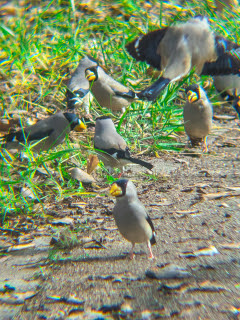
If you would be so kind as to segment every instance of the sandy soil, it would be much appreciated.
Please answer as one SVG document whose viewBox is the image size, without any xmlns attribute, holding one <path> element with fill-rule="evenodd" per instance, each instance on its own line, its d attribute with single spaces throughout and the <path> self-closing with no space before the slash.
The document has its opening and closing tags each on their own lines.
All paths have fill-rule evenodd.
<svg viewBox="0 0 240 320">
<path fill-rule="evenodd" d="M 102 188 L 97 197 L 74 198 L 74 203 L 86 202 L 86 206 L 73 205 L 73 198 L 57 204 L 55 210 L 55 218 L 71 218 L 71 229 L 79 227 L 78 237 L 82 240 L 82 245 L 61 252 L 61 259 L 46 260 L 49 256 L 49 242 L 52 236 L 52 224 L 44 221 L 34 233 L 34 247 L 18 251 L 10 251 L 8 255 L 0 258 L 0 319 L 188 319 L 240 319 L 240 219 L 240 143 L 239 126 L 235 120 L 214 121 L 214 130 L 209 140 L 209 154 L 203 154 L 195 149 L 192 153 L 159 153 L 160 158 L 147 158 L 154 163 L 157 177 L 151 180 L 139 167 L 135 166 L 126 172 L 126 177 L 133 180 L 137 187 L 140 199 L 146 206 L 155 226 L 157 234 L 157 243 L 153 248 L 155 260 L 148 260 L 146 244 L 136 245 L 135 250 L 136 256 L 132 262 L 127 255 L 132 245 L 123 239 L 116 228 L 111 212 L 114 205 L 113 200 Z M 99 181 L 100 186 L 107 186 L 103 181 Z M 15 289 L 10 291 L 9 286 Z"/>
</svg>

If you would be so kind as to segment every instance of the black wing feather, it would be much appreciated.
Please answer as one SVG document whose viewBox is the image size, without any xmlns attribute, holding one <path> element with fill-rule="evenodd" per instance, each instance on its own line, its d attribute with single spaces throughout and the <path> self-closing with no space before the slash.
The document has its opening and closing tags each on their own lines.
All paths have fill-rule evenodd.
<svg viewBox="0 0 240 320">
<path fill-rule="evenodd" d="M 161 70 L 161 57 L 157 52 L 158 47 L 165 34 L 168 29 L 168 27 L 161 29 L 150 32 L 145 35 L 141 37 L 141 36 L 137 38 L 131 42 L 126 45 L 126 48 L 130 55 L 138 61 L 145 61 L 153 67 L 159 69 L 157 70 Z"/>
<path fill-rule="evenodd" d="M 156 242 L 155 233 L 155 229 L 153 225 L 152 221 L 149 215 L 147 215 L 146 219 L 150 226 L 152 230 L 153 234 L 151 239 L 150 240 L 151 245 L 154 245 Z"/>
<path fill-rule="evenodd" d="M 4 138 L 6 142 L 11 142 L 15 139 L 19 142 L 32 141 L 40 140 L 47 137 L 51 135 L 54 130 L 55 129 L 47 129 L 49 130 L 40 131 L 39 129 L 39 131 L 32 134 L 30 130 L 28 133 L 23 131 L 24 130 L 20 130 L 16 132 L 11 133 L 3 137 Z"/>
<path fill-rule="evenodd" d="M 219 56 L 215 62 L 209 62 L 205 63 L 203 69 L 201 73 L 201 75 L 210 75 L 214 76 L 221 75 L 240 74 L 240 51 L 233 50 L 228 52 L 227 52 L 220 56 L 220 58 Z"/>
<path fill-rule="evenodd" d="M 228 51 L 230 51 L 234 49 L 236 49 L 240 47 L 240 45 L 232 41 L 228 40 L 221 36 L 217 35 L 215 37 L 215 46 L 218 57 L 222 56 L 222 55 Z"/>
</svg>

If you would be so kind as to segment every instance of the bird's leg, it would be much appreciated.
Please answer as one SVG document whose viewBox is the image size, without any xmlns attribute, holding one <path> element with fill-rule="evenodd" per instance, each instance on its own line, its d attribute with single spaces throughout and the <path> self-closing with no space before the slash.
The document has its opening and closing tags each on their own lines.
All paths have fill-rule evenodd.
<svg viewBox="0 0 240 320">
<path fill-rule="evenodd" d="M 134 253 L 133 251 L 135 244 L 136 243 L 132 243 L 132 247 L 130 252 L 129 254 L 131 261 L 134 257 Z"/>
<path fill-rule="evenodd" d="M 121 171 L 118 176 L 118 179 L 120 179 L 125 170 L 124 166 L 123 168 L 122 166 Z"/>
<path fill-rule="evenodd" d="M 207 141 L 207 137 L 208 136 L 204 137 L 202 144 L 203 152 L 206 153 L 208 152 Z"/>
<path fill-rule="evenodd" d="M 152 252 L 150 240 L 149 242 L 148 240 L 147 245 L 147 246 L 149 250 L 149 257 L 150 259 L 154 259 L 154 256 Z"/>
</svg>

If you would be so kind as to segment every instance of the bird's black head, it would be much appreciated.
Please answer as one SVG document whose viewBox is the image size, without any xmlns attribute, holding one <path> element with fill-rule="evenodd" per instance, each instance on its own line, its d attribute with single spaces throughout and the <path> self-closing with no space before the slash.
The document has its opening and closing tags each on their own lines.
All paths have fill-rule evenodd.
<svg viewBox="0 0 240 320">
<path fill-rule="evenodd" d="M 85 71 L 85 76 L 86 78 L 89 82 L 93 82 L 98 80 L 98 75 L 97 66 L 92 66 L 94 67 L 87 68 Z"/>
<path fill-rule="evenodd" d="M 69 121 L 71 129 L 72 130 L 79 131 L 83 131 L 81 130 L 86 129 L 86 127 L 84 123 L 80 120 L 76 114 L 72 113 L 65 112 L 64 114 L 65 118 Z"/>
<path fill-rule="evenodd" d="M 188 86 L 185 91 L 185 92 L 187 96 L 188 101 L 191 103 L 198 101 L 201 97 L 200 96 L 200 88 L 198 84 L 193 84 L 189 86 Z"/>
<path fill-rule="evenodd" d="M 112 196 L 119 197 L 123 196 L 127 193 L 126 192 L 128 181 L 127 179 L 122 179 L 115 181 L 111 186 L 110 193 Z"/>
</svg>

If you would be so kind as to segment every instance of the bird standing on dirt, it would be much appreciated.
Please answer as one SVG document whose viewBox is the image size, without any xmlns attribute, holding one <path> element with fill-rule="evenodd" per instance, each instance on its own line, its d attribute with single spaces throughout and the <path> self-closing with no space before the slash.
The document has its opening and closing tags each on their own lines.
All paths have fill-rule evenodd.
<svg viewBox="0 0 240 320">
<path fill-rule="evenodd" d="M 145 61 L 153 67 L 163 71 L 163 75 L 153 84 L 137 94 L 140 99 L 155 100 L 163 89 L 171 82 L 177 81 L 188 74 L 194 66 L 196 72 L 201 75 L 219 75 L 238 74 L 240 66 L 240 55 L 234 51 L 239 45 L 220 36 L 216 36 L 210 29 L 209 23 L 207 17 L 197 16 L 190 19 L 186 22 L 175 26 L 171 26 L 158 30 L 153 31 L 143 36 L 141 36 L 126 45 L 128 52 L 138 61 Z"/>
<path fill-rule="evenodd" d="M 129 149 L 125 141 L 117 132 L 113 122 L 111 118 L 107 116 L 103 116 L 96 119 L 95 133 L 94 138 L 94 147 L 97 153 L 99 158 L 109 170 L 111 172 L 113 168 L 120 168 L 123 172 L 123 167 L 127 164 L 131 163 L 140 165 L 145 167 L 150 170 L 153 168 L 153 165 L 149 163 L 142 160 L 131 157 Z"/>
<path fill-rule="evenodd" d="M 114 182 L 111 187 L 110 192 L 111 195 L 116 197 L 116 203 L 113 212 L 114 218 L 116 222 L 118 228 L 123 237 L 132 243 L 132 248 L 130 252 L 130 259 L 133 259 L 134 255 L 133 250 L 136 243 L 141 243 L 146 242 L 150 253 L 149 258 L 154 258 L 151 247 L 153 245 L 156 243 L 154 226 L 150 218 L 147 213 L 145 208 L 138 198 L 136 188 L 132 181 L 126 179 L 122 179 Z"/>
<path fill-rule="evenodd" d="M 73 113 L 65 113 L 59 112 L 43 120 L 38 121 L 36 124 L 23 128 L 20 130 L 9 134 L 2 137 L 6 142 L 0 147 L 8 149 L 15 149 L 20 150 L 24 149 L 24 143 L 30 143 L 33 145 L 32 149 L 36 152 L 44 151 L 55 147 L 63 142 L 66 136 L 71 130 L 80 131 L 87 128 L 86 127 L 83 122 Z"/>
<path fill-rule="evenodd" d="M 85 71 L 88 67 L 97 66 L 98 64 L 96 60 L 89 56 L 84 56 L 80 61 L 77 68 L 76 69 L 73 73 L 67 85 L 67 93 L 66 91 L 67 105 L 68 109 L 73 110 L 77 108 L 85 107 L 84 108 L 87 114 L 89 114 L 89 105 L 93 98 L 89 90 L 89 83 L 87 79 L 85 77 Z"/>
<path fill-rule="evenodd" d="M 202 143 L 204 152 L 208 152 L 207 143 L 207 136 L 210 132 L 212 127 L 212 121 L 213 113 L 212 106 L 208 99 L 204 90 L 197 84 L 189 85 L 186 90 L 187 100 L 184 106 L 183 113 L 184 121 L 184 125 L 185 131 L 189 138 L 191 142 L 192 146 L 198 145 L 198 144 Z"/>
<path fill-rule="evenodd" d="M 126 107 L 127 107 L 133 102 L 136 97 L 136 94 L 120 83 L 115 80 L 111 77 L 99 66 L 95 66 L 86 69 L 85 73 L 86 77 L 90 84 L 91 91 L 96 99 L 100 106 L 110 109 L 114 112 L 124 112 Z"/>
</svg>

